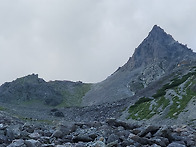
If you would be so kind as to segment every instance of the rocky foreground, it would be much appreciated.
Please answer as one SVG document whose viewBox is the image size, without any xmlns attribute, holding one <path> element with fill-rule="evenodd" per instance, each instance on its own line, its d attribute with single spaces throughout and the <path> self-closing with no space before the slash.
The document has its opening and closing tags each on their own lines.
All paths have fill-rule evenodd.
<svg viewBox="0 0 196 147">
<path fill-rule="evenodd" d="M 196 146 L 196 129 L 185 125 L 183 126 L 166 126 L 144 125 L 132 124 L 110 118 L 105 121 L 101 122 L 91 122 L 85 123 L 79 122 L 75 123 L 71 122 L 55 122 L 52 124 L 48 125 L 41 123 L 24 122 L 8 115 L 4 112 L 0 112 L 0 147 L 60 147 L 81 147 L 85 146 L 94 147 L 118 147 L 123 146 L 135 147 L 146 146 L 157 147 L 161 146 L 178 147 L 192 147 Z"/>
</svg>

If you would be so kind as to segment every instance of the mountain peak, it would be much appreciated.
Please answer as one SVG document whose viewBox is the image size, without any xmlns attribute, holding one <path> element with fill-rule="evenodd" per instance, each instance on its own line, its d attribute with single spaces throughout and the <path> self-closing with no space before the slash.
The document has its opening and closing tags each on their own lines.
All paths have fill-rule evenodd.
<svg viewBox="0 0 196 147">
<path fill-rule="evenodd" d="M 156 25 L 154 25 L 151 31 L 151 32 L 156 31 L 163 31 L 164 33 L 164 31 L 160 26 Z"/>
<path fill-rule="evenodd" d="M 149 33 L 147 38 L 145 39 L 147 39 L 151 42 L 155 42 L 153 41 L 160 42 L 162 44 L 167 44 L 171 42 L 175 41 L 172 36 L 166 33 L 160 26 L 156 25 L 154 25 L 152 29 Z"/>
<path fill-rule="evenodd" d="M 172 64 L 170 63 L 176 64 L 182 60 L 185 60 L 183 59 L 188 58 L 189 54 L 190 56 L 193 54 L 191 50 L 186 47 L 186 46 L 181 44 L 174 40 L 172 36 L 168 34 L 160 27 L 156 25 L 154 25 L 152 29 L 149 33 L 148 35 L 138 47 L 136 48 L 131 60 L 128 61 L 128 65 L 132 68 L 137 68 L 143 65 L 144 66 L 157 62 L 162 62 L 166 60 L 167 59 L 168 64 Z"/>
</svg>

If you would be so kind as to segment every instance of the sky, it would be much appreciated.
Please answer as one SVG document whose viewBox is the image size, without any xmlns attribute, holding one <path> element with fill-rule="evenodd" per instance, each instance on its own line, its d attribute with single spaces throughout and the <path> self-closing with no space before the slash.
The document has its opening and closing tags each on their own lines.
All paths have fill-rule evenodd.
<svg viewBox="0 0 196 147">
<path fill-rule="evenodd" d="M 1 73 L 0 80 L 0 84 L 2 84 L 33 73 L 37 74 L 46 81 L 55 80 L 60 80 L 81 81 L 91 83 L 99 82 L 105 79 L 115 71 L 119 67 L 125 64 L 132 55 L 135 49 L 143 40 L 148 34 L 154 25 L 156 24 L 163 28 L 166 32 L 170 34 L 178 41 L 185 44 L 196 52 L 196 0 L 103 0 L 0 0 L 0 68 Z"/>
</svg>

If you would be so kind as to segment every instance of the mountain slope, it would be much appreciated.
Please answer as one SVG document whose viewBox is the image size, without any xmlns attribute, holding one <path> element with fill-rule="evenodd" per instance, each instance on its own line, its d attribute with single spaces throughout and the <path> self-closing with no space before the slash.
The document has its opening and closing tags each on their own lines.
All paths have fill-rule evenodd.
<svg viewBox="0 0 196 147">
<path fill-rule="evenodd" d="M 170 78 L 167 78 L 156 81 L 159 83 L 159 87 L 156 91 L 155 93 L 151 93 L 151 95 L 143 94 L 135 104 L 131 104 L 128 108 L 124 113 L 125 114 L 124 119 L 139 120 L 139 121 L 144 120 L 147 122 L 165 124 L 196 124 L 196 115 L 195 111 L 196 107 L 196 64 L 194 62 L 194 64 L 186 67 L 182 67 L 170 74 Z"/>
<path fill-rule="evenodd" d="M 127 63 L 120 68 L 105 80 L 96 84 L 88 84 L 80 82 L 62 81 L 53 81 L 47 82 L 40 78 L 34 74 L 19 78 L 11 82 L 8 82 L 0 86 L 0 110 L 4 111 L 18 117 L 20 119 L 42 121 L 50 122 L 54 120 L 79 122 L 104 121 L 108 118 L 116 118 L 131 122 L 157 124 L 166 124 L 170 125 L 181 124 L 196 125 L 196 115 L 195 111 L 196 107 L 196 54 L 190 49 L 174 40 L 171 35 L 164 32 L 164 30 L 155 25 L 145 40 L 136 48 L 134 53 Z M 63 118 L 55 118 L 54 111 L 62 114 Z M 82 105 L 85 107 L 77 107 Z"/>
<path fill-rule="evenodd" d="M 92 105 L 101 104 L 107 102 L 111 102 L 135 95 L 137 92 L 146 87 L 151 83 L 159 79 L 170 72 L 174 69 L 181 65 L 186 65 L 190 64 L 196 60 L 196 54 L 190 49 L 185 45 L 181 44 L 173 39 L 171 35 L 168 34 L 162 29 L 159 26 L 155 25 L 148 35 L 140 45 L 135 50 L 133 55 L 124 66 L 120 67 L 118 70 L 105 80 L 101 82 L 94 85 L 88 93 L 84 96 L 83 101 L 83 105 Z"/>
<path fill-rule="evenodd" d="M 21 103 L 31 101 L 36 101 L 40 103 L 44 103 L 48 105 L 54 106 L 57 105 L 63 101 L 62 97 L 60 93 L 56 91 L 50 86 L 42 79 L 38 78 L 38 75 L 33 74 L 25 77 L 19 78 L 15 80 L 12 82 L 7 82 L 0 87 L 0 100 L 1 102 L 14 103 Z"/>
<path fill-rule="evenodd" d="M 11 82 L 7 82 L 0 86 L 0 102 L 18 104 L 26 104 L 34 106 L 35 105 L 39 105 L 54 106 L 61 107 L 76 106 L 80 106 L 82 99 L 86 92 L 90 89 L 91 85 L 92 84 L 86 84 L 81 82 L 61 81 L 53 81 L 47 82 L 40 78 L 38 78 L 38 75 L 33 74 L 20 78 L 19 78 Z"/>
</svg>

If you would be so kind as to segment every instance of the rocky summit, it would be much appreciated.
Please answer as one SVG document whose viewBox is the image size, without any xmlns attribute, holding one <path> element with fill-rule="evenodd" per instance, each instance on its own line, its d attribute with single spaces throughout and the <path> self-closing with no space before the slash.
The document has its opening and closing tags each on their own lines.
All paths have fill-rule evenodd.
<svg viewBox="0 0 196 147">
<path fill-rule="evenodd" d="M 32 74 L 24 77 L 18 78 L 11 82 L 7 82 L 0 86 L 0 147 L 81 147 L 85 146 L 90 147 L 163 147 L 196 147 L 196 141 L 196 54 L 191 49 L 175 40 L 161 28 L 155 25 L 140 45 L 136 48 L 134 53 L 124 65 L 118 68 L 115 72 L 102 82 L 96 83 L 87 83 L 67 81 L 51 81 L 47 82 L 36 74 Z"/>
<path fill-rule="evenodd" d="M 105 80 L 99 83 L 93 85 L 92 89 L 86 94 L 83 101 L 83 105 L 90 105 L 101 104 L 105 102 L 111 102 L 129 97 L 134 95 L 140 90 L 149 86 L 149 84 L 165 76 L 173 71 L 181 65 L 191 65 L 195 63 L 196 57 L 196 53 L 195 53 L 185 45 L 181 44 L 173 39 L 171 35 L 168 34 L 162 29 L 159 26 L 155 25 L 148 35 L 144 40 L 135 50 L 133 56 L 129 59 L 127 63 L 118 69 L 118 70 Z"/>
</svg>

